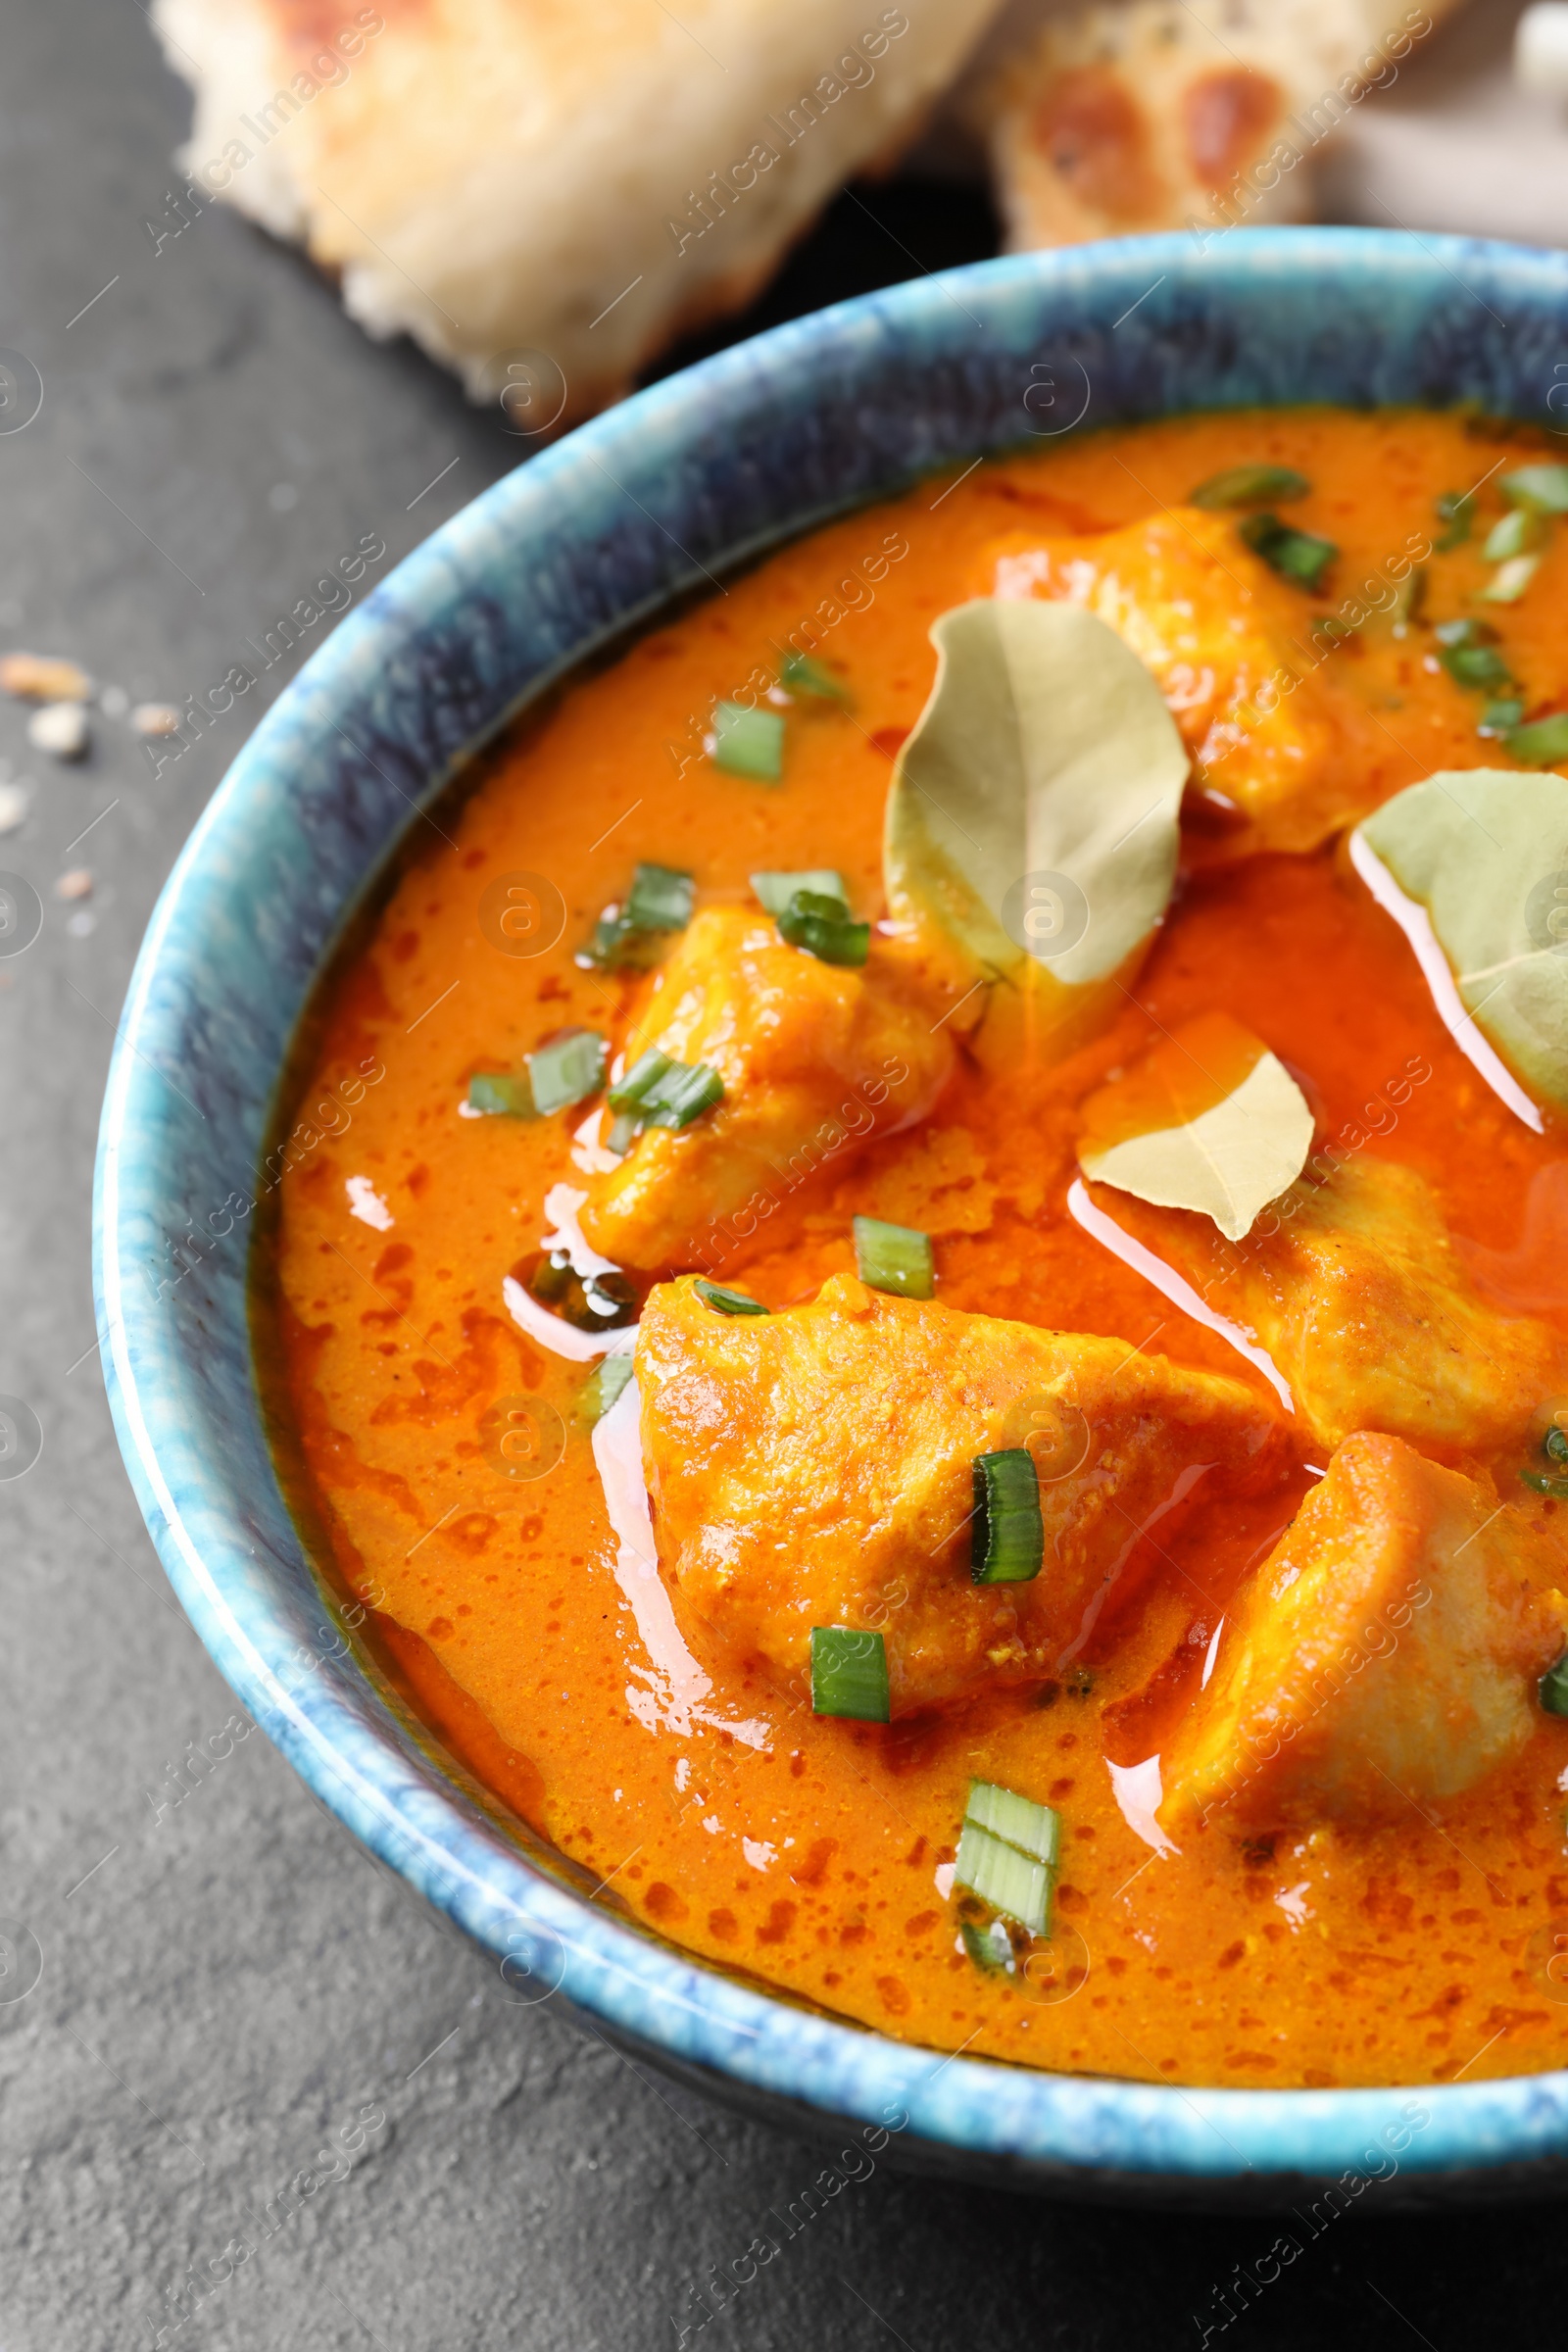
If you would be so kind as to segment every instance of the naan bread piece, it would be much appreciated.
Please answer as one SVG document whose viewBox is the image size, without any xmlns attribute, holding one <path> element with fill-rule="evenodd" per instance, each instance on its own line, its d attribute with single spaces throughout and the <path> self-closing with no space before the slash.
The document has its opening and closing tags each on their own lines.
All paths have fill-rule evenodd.
<svg viewBox="0 0 1568 2352">
<path fill-rule="evenodd" d="M 1161 1818 L 1177 1836 L 1200 1825 L 1244 1832 L 1330 1823 L 1356 1825 L 1408 1821 L 1414 1809 L 1459 1794 L 1523 1747 L 1541 1719 L 1535 1687 L 1568 1641 L 1568 1599 L 1551 1587 L 1562 1557 L 1486 1487 L 1428 1460 L 1394 1437 L 1360 1434 L 1347 1439 L 1282 1541 L 1247 1588 L 1224 1630 L 1213 1677 L 1193 1704 L 1164 1759 Z"/>
<path fill-rule="evenodd" d="M 1103 0 L 1049 22 L 964 108 L 989 138 L 1009 247 L 1015 251 L 1196 223 L 1204 231 L 1311 218 L 1313 155 L 1367 91 L 1392 84 L 1422 28 L 1447 12 L 1455 0 L 1428 0 L 1421 10 L 1396 12 L 1383 0 Z"/>
<path fill-rule="evenodd" d="M 381 7 L 324 11 L 316 0 L 156 0 L 154 16 L 171 67 L 194 84 L 198 105 L 183 165 L 197 186 L 292 240 L 341 278 L 346 309 L 376 338 L 405 331 L 461 374 L 476 400 L 511 386 L 514 424 L 527 431 L 587 413 L 624 389 L 642 364 L 687 325 L 745 304 L 840 181 L 908 132 L 993 11 L 995 0 L 954 0 L 908 12 L 854 0 L 697 0 L 672 12 L 656 0 L 381 0 Z"/>
<path fill-rule="evenodd" d="M 620 1265 L 649 1270 L 717 1265 L 824 1168 L 840 1174 L 861 1144 L 917 1123 L 933 1106 L 955 1064 L 954 1048 L 927 1008 L 906 1000 L 878 953 L 862 969 L 832 965 L 782 942 L 773 920 L 754 910 L 715 906 L 699 913 L 658 974 L 623 1049 L 628 1066 L 650 1046 L 684 1064 L 707 1063 L 724 1080 L 724 1101 L 681 1130 L 647 1127 L 614 1171 L 597 1180 L 580 1222 L 592 1245 Z"/>
<path fill-rule="evenodd" d="M 766 1317 L 731 1317 L 708 1307 L 690 1279 L 654 1291 L 642 1316 L 636 1354 L 644 1451 L 661 1564 L 696 1624 L 739 1659 L 759 1657 L 782 1679 L 805 1673 L 814 1625 L 882 1630 L 894 1715 L 978 1690 L 1046 1678 L 1071 1661 L 1112 1598 L 1125 1599 L 1160 1554 L 1140 1536 L 1157 1528 L 1160 1543 L 1199 1495 L 1258 1492 L 1281 1473 L 1287 1448 L 1275 1408 L 1240 1383 L 1143 1353 L 1121 1340 L 1054 1332 L 874 1292 L 850 1276 L 831 1276 L 812 1304 Z M 973 1458 L 1029 1445 L 1040 1462 L 1045 1564 L 1034 1582 L 976 1587 L 970 1568 Z"/>
<path fill-rule="evenodd" d="M 1226 844 L 1231 854 L 1310 850 L 1372 805 L 1365 779 L 1374 749 L 1372 722 L 1353 700 L 1332 683 L 1308 634 L 1316 612 L 1303 595 L 1281 580 L 1240 538 L 1235 514 L 1188 507 L 1167 510 L 1113 532 L 1047 541 L 1016 530 L 987 549 L 976 586 L 999 599 L 1040 597 L 1079 603 L 1113 628 L 1152 672 L 1196 764 L 1196 784 L 1229 803 L 1248 822 Z"/>
<path fill-rule="evenodd" d="M 1333 1447 L 1358 1429 L 1392 1434 L 1452 1458 L 1491 1456 L 1529 1440 L 1546 1403 L 1568 1394 L 1568 1344 L 1538 1319 L 1500 1314 L 1478 1294 L 1449 1235 L 1431 1186 L 1412 1169 L 1364 1157 L 1343 1166 L 1320 1184 L 1304 1177 L 1266 1211 L 1243 1243 L 1231 1244 L 1204 1216 L 1149 1207 L 1123 1193 L 1102 1188 L 1096 1203 L 1190 1282 L 1212 1309 L 1244 1327 L 1264 1348 L 1288 1383 L 1298 1410 L 1319 1440 Z"/>
</svg>

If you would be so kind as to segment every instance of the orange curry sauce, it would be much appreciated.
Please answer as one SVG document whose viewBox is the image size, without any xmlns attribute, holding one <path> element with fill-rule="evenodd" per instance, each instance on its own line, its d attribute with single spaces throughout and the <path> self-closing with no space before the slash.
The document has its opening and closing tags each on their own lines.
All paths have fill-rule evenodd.
<svg viewBox="0 0 1568 2352">
<path fill-rule="evenodd" d="M 576 967 L 572 956 L 642 858 L 696 874 L 699 904 L 749 904 L 752 870 L 838 867 L 859 912 L 882 908 L 880 838 L 893 758 L 931 691 L 933 617 L 986 588 L 988 547 L 1111 529 L 1183 502 L 1194 484 L 1244 458 L 1298 466 L 1314 487 L 1289 517 L 1343 551 L 1302 625 L 1441 526 L 1433 503 L 1488 473 L 1500 433 L 1452 416 L 1307 412 L 1185 417 L 988 462 L 944 496 L 941 479 L 795 543 L 572 686 L 488 756 L 435 827 L 416 824 L 390 901 L 319 998 L 295 1154 L 257 1296 L 275 1413 L 332 1583 L 374 1603 L 377 1654 L 450 1750 L 602 1887 L 595 1898 L 699 1953 L 895 2036 L 1041 2066 L 1194 2083 L 1286 2086 L 1472 2079 L 1562 2064 L 1568 2019 L 1542 1958 L 1568 1898 L 1563 1810 L 1568 1725 L 1544 1716 L 1525 1753 L 1430 1820 L 1246 1840 L 1217 1829 L 1158 1857 L 1122 1816 L 1107 1766 L 1145 1758 L 1192 1690 L 1227 1593 L 1269 1547 L 1326 1457 L 1305 1442 L 1298 1476 L 1264 1501 L 1197 1511 L 1133 1608 L 1098 1635 L 1077 1678 L 879 1727 L 818 1718 L 680 1628 L 713 1689 L 677 1726 L 647 1701 L 652 1677 L 577 1401 L 591 1368 L 534 1346 L 504 1309 L 503 1278 L 540 1247 L 551 1187 L 587 1184 L 570 1158 L 582 1108 L 538 1121 L 459 1115 L 471 1072 L 500 1069 L 570 1023 L 622 1040 L 643 982 Z M 1227 860 L 1225 812 L 1198 803 L 1184 828 L 1183 875 L 1148 963 L 1112 1029 L 1050 1076 L 987 1080 L 965 1060 L 925 1125 L 834 1160 L 716 1271 L 780 1309 L 855 1264 L 850 1219 L 859 1210 L 930 1232 L 947 1305 L 1126 1342 L 1265 1387 L 1240 1355 L 1102 1250 L 1067 1214 L 1080 1099 L 1167 1029 L 1212 1007 L 1236 1012 L 1313 1089 L 1320 1134 L 1413 1166 L 1434 1184 L 1456 1236 L 1518 1253 L 1530 1179 L 1563 1148 L 1514 1119 L 1448 1040 L 1409 948 L 1335 849 Z M 1376 617 L 1330 657 L 1333 689 L 1363 713 L 1368 804 L 1442 767 L 1505 763 L 1477 731 L 1480 700 L 1439 668 L 1431 622 L 1472 609 L 1494 499 L 1470 544 L 1431 558 L 1425 622 Z M 1063 1818 L 1056 1917 L 1066 1969 L 1042 1988 L 982 1975 L 960 1946 L 950 1866 L 971 1775 L 1049 1800 Z M 796 704 L 780 789 L 718 772 L 700 748 L 712 702 L 776 669 L 780 650 L 808 616 L 854 705 Z M 1568 539 L 1559 532 L 1529 597 L 1493 616 L 1532 708 L 1568 690 Z M 520 868 L 550 878 L 567 908 L 560 943 L 529 960 L 498 953 L 480 916 L 486 885 Z M 482 1421 L 498 1398 L 549 1398 L 568 1433 L 560 1466 L 536 1481 L 510 1478 Z M 311 1108 L 359 1067 L 385 1071 L 340 1115 Z M 1564 1326 L 1560 1274 L 1539 1310 Z"/>
</svg>

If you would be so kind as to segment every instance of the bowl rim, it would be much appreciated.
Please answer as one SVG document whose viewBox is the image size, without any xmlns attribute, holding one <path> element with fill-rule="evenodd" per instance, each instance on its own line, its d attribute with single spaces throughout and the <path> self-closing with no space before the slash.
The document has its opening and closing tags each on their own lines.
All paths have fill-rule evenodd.
<svg viewBox="0 0 1568 2352">
<path fill-rule="evenodd" d="M 1178 234 L 1011 257 L 911 280 L 792 321 L 654 384 L 506 474 L 424 540 L 309 659 L 242 747 L 185 841 L 149 920 L 120 1021 L 101 1120 L 94 1199 L 95 1293 L 107 1389 L 130 1481 L 172 1584 L 218 1667 L 323 1805 L 375 1854 L 493 1954 L 516 1998 L 562 1998 L 615 2033 L 755 2096 L 815 2116 L 906 2131 L 940 2154 L 1007 2160 L 1022 2174 L 1229 2184 L 1350 2177 L 1402 2128 L 1410 2171 L 1454 2175 L 1547 2163 L 1568 2153 L 1568 2070 L 1460 2083 L 1320 2089 L 1233 2089 L 1054 2073 L 929 2049 L 811 2010 L 642 1933 L 535 1866 L 432 1765 L 415 1766 L 368 1683 L 331 1671 L 290 1684 L 278 1667 L 282 1608 L 258 1582 L 245 1528 L 192 1527 L 185 1473 L 168 1465 L 192 1437 L 185 1368 L 171 1323 L 126 1278 L 131 1223 L 156 1190 L 152 1090 L 171 1036 L 163 964 L 175 926 L 200 925 L 222 892 L 221 842 L 289 721 L 352 693 L 366 658 L 407 636 L 407 611 L 450 581 L 450 560 L 471 517 L 503 522 L 584 458 L 609 465 L 654 424 L 666 434 L 763 368 L 800 376 L 874 317 L 915 325 L 955 291 L 1093 276 L 1108 302 L 1152 272 L 1191 267 L 1193 241 Z M 1364 277 L 1410 270 L 1413 241 L 1389 231 L 1250 229 L 1201 263 L 1240 281 L 1331 264 Z M 1415 239 L 1427 265 L 1519 284 L 1568 318 L 1568 258 L 1476 239 Z"/>
</svg>

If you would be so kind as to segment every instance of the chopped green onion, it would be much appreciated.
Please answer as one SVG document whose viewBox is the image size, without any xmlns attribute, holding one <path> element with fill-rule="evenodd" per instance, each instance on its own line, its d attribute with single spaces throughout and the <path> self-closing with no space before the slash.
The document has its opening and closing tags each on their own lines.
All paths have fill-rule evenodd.
<svg viewBox="0 0 1568 2352">
<path fill-rule="evenodd" d="M 1449 674 L 1462 686 L 1489 689 L 1508 684 L 1512 678 L 1506 662 L 1494 645 L 1469 641 L 1446 644 L 1441 658 Z"/>
<path fill-rule="evenodd" d="M 1553 713 L 1544 718 L 1510 729 L 1503 739 L 1506 748 L 1522 764 L 1541 767 L 1553 766 L 1568 760 L 1568 713 Z"/>
<path fill-rule="evenodd" d="M 534 1106 L 541 1117 L 583 1101 L 601 1091 L 609 1055 L 606 1039 L 588 1029 L 570 1031 L 526 1057 Z"/>
<path fill-rule="evenodd" d="M 617 1112 L 640 1112 L 644 1094 L 670 1069 L 679 1066 L 659 1049 L 649 1047 L 619 1079 L 611 1085 L 607 1100 L 612 1110 Z"/>
<path fill-rule="evenodd" d="M 777 919 L 780 936 L 788 944 L 830 965 L 858 966 L 866 962 L 870 934 L 870 923 L 851 920 L 843 900 L 799 889 Z"/>
<path fill-rule="evenodd" d="M 1568 514 L 1568 464 L 1543 464 L 1525 467 L 1500 477 L 1496 484 L 1499 494 L 1509 505 L 1550 514 Z"/>
<path fill-rule="evenodd" d="M 792 694 L 848 704 L 850 698 L 847 688 L 824 665 L 808 656 L 792 652 L 786 655 L 780 668 L 780 684 Z"/>
<path fill-rule="evenodd" d="M 1497 631 L 1489 621 L 1473 616 L 1462 616 L 1436 624 L 1434 634 L 1439 642 L 1446 647 L 1466 646 L 1496 643 Z"/>
<path fill-rule="evenodd" d="M 1540 545 L 1544 534 L 1543 520 L 1538 511 L 1520 506 L 1512 510 L 1494 524 L 1483 546 L 1482 554 L 1487 562 L 1499 563 L 1518 556 Z"/>
<path fill-rule="evenodd" d="M 1491 583 L 1480 592 L 1481 600 L 1496 604 L 1510 604 L 1518 601 L 1528 587 L 1543 560 L 1542 554 L 1538 552 L 1515 556 L 1499 565 Z"/>
<path fill-rule="evenodd" d="M 853 1220 L 858 1278 L 869 1287 L 917 1298 L 931 1298 L 934 1291 L 934 1255 L 929 1235 L 859 1214 Z"/>
<path fill-rule="evenodd" d="M 657 962 L 664 946 L 664 935 L 632 925 L 623 908 L 613 902 L 601 914 L 586 946 L 576 952 L 574 960 L 583 969 L 647 970 Z"/>
<path fill-rule="evenodd" d="M 625 906 L 625 917 L 634 928 L 650 930 L 675 931 L 687 927 L 695 906 L 695 877 L 689 872 L 644 861 L 638 863 Z"/>
<path fill-rule="evenodd" d="M 1519 1471 L 1520 1481 L 1537 1493 L 1554 1499 L 1568 1499 L 1568 1479 L 1550 1476 L 1527 1469 Z"/>
<path fill-rule="evenodd" d="M 964 1818 L 1049 1867 L 1056 1867 L 1059 1855 L 1060 1817 L 1051 1808 L 999 1786 L 974 1779 L 970 1784 Z"/>
<path fill-rule="evenodd" d="M 689 872 L 639 861 L 625 906 L 610 905 L 600 916 L 588 946 L 576 958 L 580 965 L 613 968 L 648 968 L 662 951 L 662 935 L 683 929 L 691 918 L 695 902 L 695 879 Z"/>
<path fill-rule="evenodd" d="M 710 757 L 714 765 L 724 771 L 761 781 L 777 781 L 782 773 L 784 719 L 775 711 L 750 709 L 730 702 L 720 702 L 714 708 Z"/>
<path fill-rule="evenodd" d="M 1525 705 L 1515 698 L 1490 701 L 1483 709 L 1478 727 L 1479 733 L 1495 736 L 1502 735 L 1516 727 L 1523 717 Z"/>
<path fill-rule="evenodd" d="M 1429 583 L 1429 575 L 1423 564 L 1412 567 L 1398 587 L 1392 612 L 1396 625 L 1406 626 L 1418 620 L 1424 606 Z"/>
<path fill-rule="evenodd" d="M 1241 537 L 1269 566 L 1286 579 L 1309 589 L 1317 588 L 1326 569 L 1340 553 L 1336 544 L 1316 535 L 1304 533 L 1282 521 L 1276 514 L 1266 511 L 1248 515 L 1238 526 Z"/>
<path fill-rule="evenodd" d="M 1212 475 L 1190 493 L 1190 503 L 1204 509 L 1219 510 L 1266 506 L 1277 501 L 1288 502 L 1307 495 L 1311 486 L 1307 478 L 1295 469 L 1281 466 L 1260 463 L 1240 465 Z"/>
<path fill-rule="evenodd" d="M 1037 1936 L 1049 1933 L 1053 1875 L 1046 1866 L 967 1820 L 960 1835 L 954 1880 Z"/>
<path fill-rule="evenodd" d="M 635 1288 L 625 1275 L 613 1269 L 584 1276 L 577 1273 L 566 1250 L 559 1250 L 542 1256 L 530 1272 L 515 1269 L 523 1278 L 523 1286 L 533 1298 L 579 1330 L 598 1331 L 621 1327 L 637 1319 L 638 1305 Z"/>
<path fill-rule="evenodd" d="M 487 1114 L 502 1114 L 519 1118 L 534 1118 L 537 1114 L 527 1070 L 518 1075 L 483 1073 L 470 1077 L 467 1100 L 470 1109 Z"/>
<path fill-rule="evenodd" d="M 833 1627 L 814 1627 L 810 1634 L 812 1711 L 819 1715 L 886 1723 L 890 1714 L 889 1687 L 884 1637 L 878 1632 Z"/>
<path fill-rule="evenodd" d="M 597 1423 L 614 1404 L 633 1377 L 634 1359 L 630 1352 L 605 1355 L 585 1384 L 578 1397 L 578 1417 L 590 1427 Z"/>
<path fill-rule="evenodd" d="M 1015 1961 L 1010 1939 L 1002 1919 L 994 1919 L 988 1928 L 982 1929 L 967 1920 L 959 1920 L 959 1934 L 969 1959 L 984 1975 L 1011 1974 L 1015 1972 Z"/>
<path fill-rule="evenodd" d="M 624 1156 L 629 1151 L 636 1134 L 636 1120 L 631 1114 L 622 1112 L 615 1115 L 606 1136 L 604 1148 L 617 1157 Z"/>
<path fill-rule="evenodd" d="M 1470 536 L 1474 513 L 1474 493 L 1447 493 L 1440 494 L 1435 503 L 1436 514 L 1447 526 L 1446 533 L 1435 542 L 1437 552 L 1447 552 L 1468 540 Z"/>
<path fill-rule="evenodd" d="M 1020 1447 L 975 1457 L 972 1466 L 974 1504 L 971 1546 L 971 1575 L 976 1584 L 998 1584 L 1033 1581 L 1043 1567 L 1044 1540 L 1037 1465 L 1028 1450 Z"/>
<path fill-rule="evenodd" d="M 683 1129 L 704 1111 L 724 1101 L 724 1085 L 717 1071 L 706 1064 L 687 1065 L 674 1061 L 658 1048 L 649 1048 L 609 1093 L 608 1100 L 612 1111 L 633 1113 L 641 1124 L 673 1129 Z"/>
<path fill-rule="evenodd" d="M 1546 1431 L 1543 1443 L 1543 1450 L 1549 1459 L 1559 1462 L 1568 1462 L 1568 1432 L 1559 1424 L 1554 1422 Z"/>
<path fill-rule="evenodd" d="M 674 1063 L 643 1097 L 640 1113 L 643 1124 L 680 1131 L 724 1100 L 724 1084 L 718 1072 L 707 1064 L 685 1065 Z"/>
<path fill-rule="evenodd" d="M 705 1278 L 697 1278 L 694 1286 L 697 1294 L 708 1306 L 720 1313 L 743 1316 L 767 1315 L 770 1310 L 761 1302 L 747 1294 L 710 1282 Z"/>
<path fill-rule="evenodd" d="M 847 912 L 849 904 L 848 891 L 841 875 L 833 869 L 809 869 L 799 872 L 765 871 L 753 873 L 750 877 L 751 887 L 767 913 L 776 918 L 784 912 L 797 893 L 803 891 L 839 901 Z"/>
<path fill-rule="evenodd" d="M 1568 1651 L 1556 1663 L 1540 1681 L 1539 1691 L 1541 1705 L 1546 1712 L 1560 1716 L 1568 1716 Z"/>
</svg>

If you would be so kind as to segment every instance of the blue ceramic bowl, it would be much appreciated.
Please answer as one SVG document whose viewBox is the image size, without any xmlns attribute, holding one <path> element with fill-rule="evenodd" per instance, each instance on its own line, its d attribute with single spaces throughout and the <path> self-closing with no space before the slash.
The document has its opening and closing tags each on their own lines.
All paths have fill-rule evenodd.
<svg viewBox="0 0 1568 2352">
<path fill-rule="evenodd" d="M 318 1796 L 367 1846 L 496 1958 L 503 1996 L 569 2005 L 716 2094 L 799 2128 L 900 2121 L 895 2147 L 925 2167 L 1092 2194 L 1198 2203 L 1300 2201 L 1306 2181 L 1379 2179 L 1375 2204 L 1543 2189 L 1568 2159 L 1568 2073 L 1421 2090 L 1413 2126 L 1401 2091 L 1208 2091 L 1050 2075 L 926 2052 L 813 2012 L 692 1958 L 588 1899 L 437 1759 L 359 1652 L 314 1576 L 269 1459 L 246 1324 L 249 1221 L 275 1088 L 313 978 L 412 814 L 510 716 L 587 654 L 740 559 L 955 460 L 1085 426 L 1203 407 L 1296 402 L 1457 404 L 1547 422 L 1568 400 L 1568 257 L 1454 240 L 1300 229 L 1129 241 L 996 262 L 898 286 L 775 331 L 654 387 L 536 457 L 446 524 L 344 620 L 256 730 L 192 834 L 157 906 L 132 980 L 103 1112 L 95 1202 L 97 1305 L 111 1404 L 131 1482 L 169 1575 L 219 1668 Z"/>
</svg>

